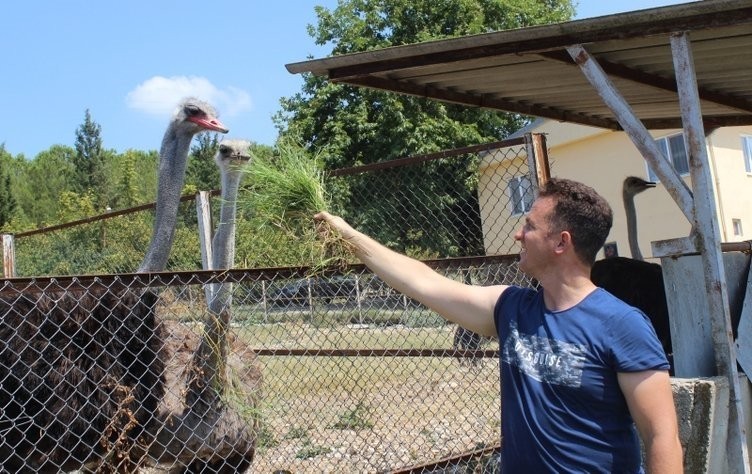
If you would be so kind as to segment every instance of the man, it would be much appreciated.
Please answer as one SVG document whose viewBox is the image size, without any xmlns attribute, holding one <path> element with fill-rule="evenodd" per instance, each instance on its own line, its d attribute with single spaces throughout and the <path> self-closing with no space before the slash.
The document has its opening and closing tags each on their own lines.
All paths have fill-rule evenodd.
<svg viewBox="0 0 752 474">
<path fill-rule="evenodd" d="M 650 473 L 682 473 L 682 453 L 666 358 L 648 319 L 638 310 L 627 305 L 590 282 L 590 269 L 612 226 L 612 213 L 608 203 L 591 188 L 575 181 L 553 178 L 541 190 L 515 239 L 521 243 L 519 267 L 541 284 L 539 290 L 502 285 L 484 287 L 464 284 L 444 277 L 418 261 L 392 251 L 349 226 L 343 219 L 323 212 L 314 216 L 336 228 L 355 248 L 355 255 L 391 287 L 417 300 L 449 320 L 481 335 L 500 338 L 502 448 L 501 473 L 586 472 L 642 472 L 639 443 L 635 423 L 646 449 L 646 465 Z"/>
</svg>

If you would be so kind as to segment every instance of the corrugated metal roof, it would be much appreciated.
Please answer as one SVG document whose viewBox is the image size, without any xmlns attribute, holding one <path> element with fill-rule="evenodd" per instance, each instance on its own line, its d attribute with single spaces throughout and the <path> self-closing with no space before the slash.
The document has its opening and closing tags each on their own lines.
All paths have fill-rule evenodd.
<svg viewBox="0 0 752 474">
<path fill-rule="evenodd" d="M 495 109 L 613 129 L 620 128 L 614 116 L 568 54 L 565 47 L 580 43 L 595 58 L 647 128 L 682 128 L 670 41 L 671 33 L 687 31 L 691 40 L 703 116 L 707 127 L 752 124 L 752 0 L 706 0 L 664 7 L 542 26 L 524 28 L 402 46 L 287 64 L 290 73 L 313 73 L 337 82 L 391 91 L 473 106 Z"/>
</svg>

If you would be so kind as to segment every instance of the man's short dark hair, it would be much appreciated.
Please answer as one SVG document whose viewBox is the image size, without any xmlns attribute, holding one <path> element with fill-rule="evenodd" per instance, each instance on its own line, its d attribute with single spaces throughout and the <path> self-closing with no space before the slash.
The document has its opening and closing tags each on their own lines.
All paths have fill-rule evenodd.
<svg viewBox="0 0 752 474">
<path fill-rule="evenodd" d="M 613 215 L 610 204 L 592 188 L 582 183 L 567 179 L 557 178 L 552 178 L 540 189 L 539 197 L 553 197 L 556 203 L 549 221 L 552 230 L 556 232 L 567 231 L 571 234 L 574 248 L 578 256 L 585 262 L 590 265 L 594 264 L 597 253 L 604 244 L 613 222 Z"/>
</svg>

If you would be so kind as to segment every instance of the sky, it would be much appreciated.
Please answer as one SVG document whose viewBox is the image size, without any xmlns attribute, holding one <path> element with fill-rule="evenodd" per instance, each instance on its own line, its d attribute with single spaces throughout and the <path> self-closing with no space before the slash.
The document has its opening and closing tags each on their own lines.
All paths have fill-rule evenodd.
<svg viewBox="0 0 752 474">
<path fill-rule="evenodd" d="M 112 2 L 83 0 L 26 0 L 5 2 L 2 9 L 0 91 L 0 142 L 11 155 L 23 154 L 28 160 L 55 144 L 74 146 L 76 129 L 83 123 L 86 109 L 100 126 L 104 147 L 122 152 L 128 149 L 157 150 L 170 116 L 180 98 L 193 95 L 213 103 L 230 132 L 226 135 L 272 146 L 278 134 L 271 117 L 280 109 L 280 99 L 300 92 L 303 77 L 286 72 L 285 64 L 327 56 L 332 46 L 318 47 L 307 33 L 307 25 L 316 23 L 315 5 L 335 9 L 338 0 L 216 0 L 210 3 L 193 0 L 133 0 Z M 679 3 L 684 1 L 660 0 L 579 0 L 576 19 L 586 18 Z"/>
</svg>

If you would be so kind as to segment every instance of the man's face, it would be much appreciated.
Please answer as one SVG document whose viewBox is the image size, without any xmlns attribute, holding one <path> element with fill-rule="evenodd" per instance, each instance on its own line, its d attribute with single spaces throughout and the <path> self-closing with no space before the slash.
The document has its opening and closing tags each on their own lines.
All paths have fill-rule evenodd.
<svg viewBox="0 0 752 474">
<path fill-rule="evenodd" d="M 553 212 L 554 204 L 553 198 L 545 197 L 536 199 L 526 217 L 523 225 L 514 237 L 521 245 L 519 265 L 521 270 L 530 276 L 538 278 L 549 264 L 555 248 L 558 242 L 558 233 L 552 233 L 547 217 Z"/>
</svg>

